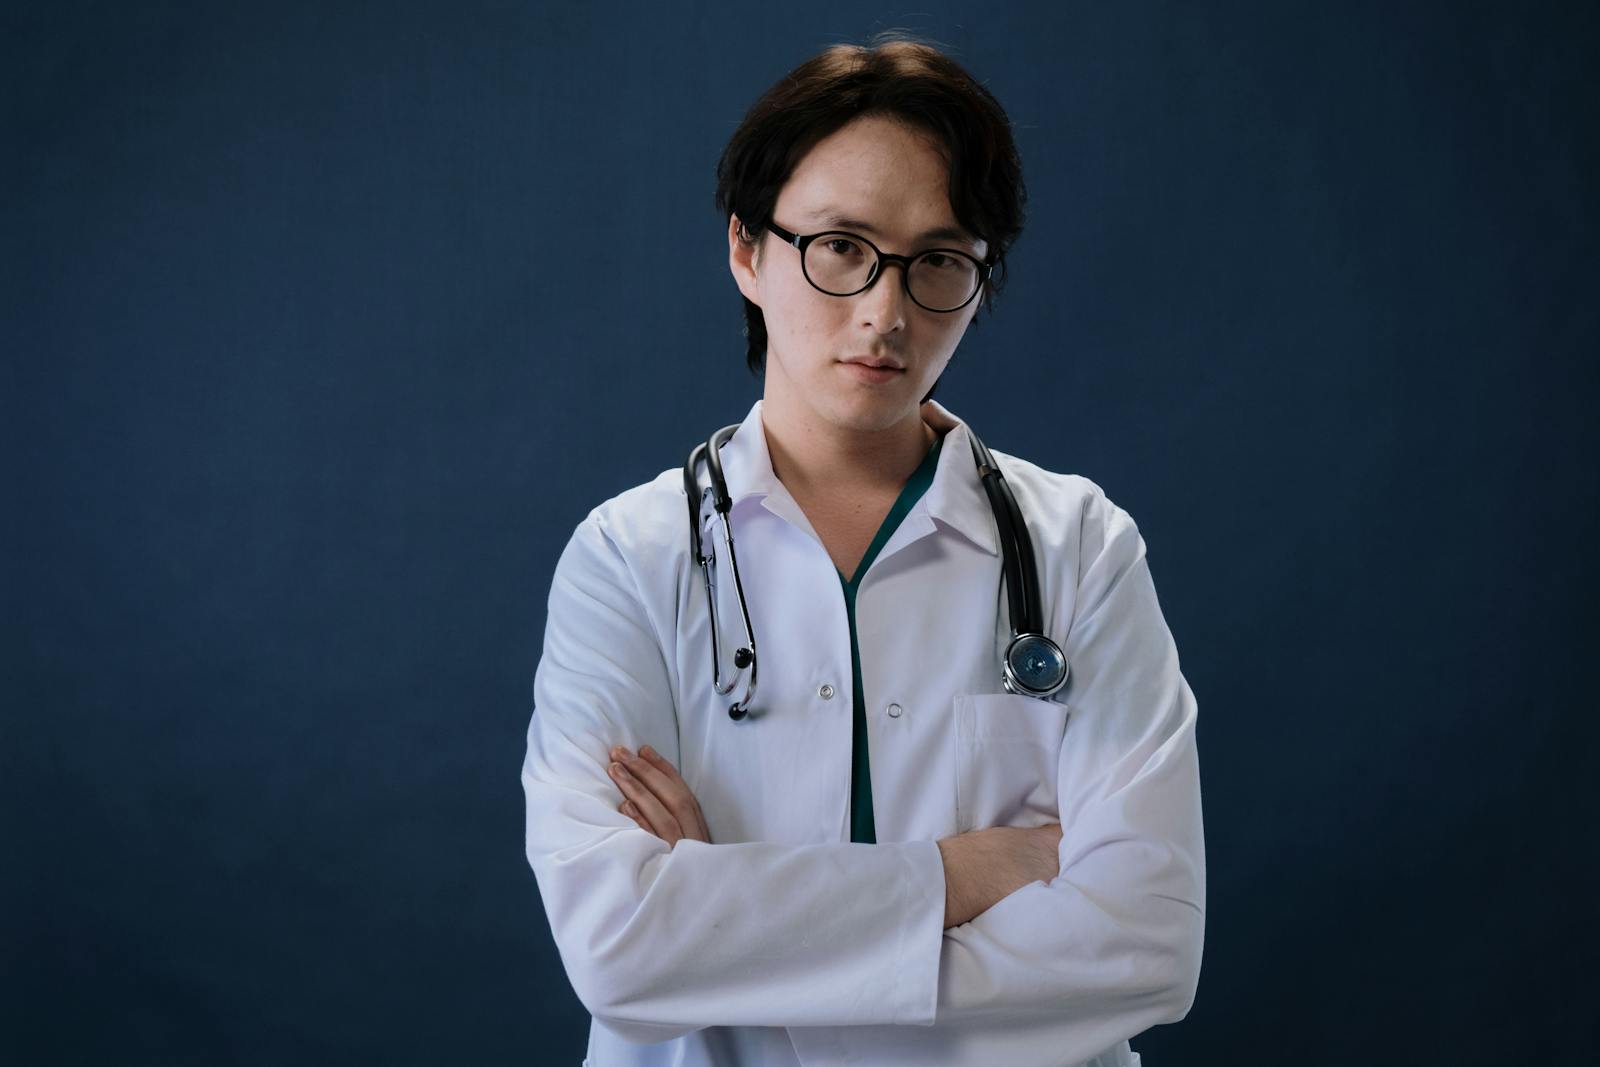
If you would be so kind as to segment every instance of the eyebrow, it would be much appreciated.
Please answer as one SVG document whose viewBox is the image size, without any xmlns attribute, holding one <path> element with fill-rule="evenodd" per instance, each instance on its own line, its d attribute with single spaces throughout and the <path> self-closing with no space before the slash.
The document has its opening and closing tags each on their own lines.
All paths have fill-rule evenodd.
<svg viewBox="0 0 1600 1067">
<path fill-rule="evenodd" d="M 823 208 L 810 215 L 823 227 L 862 231 L 871 236 L 883 237 L 883 233 L 869 223 L 843 214 L 834 208 Z M 919 243 L 935 240 L 946 240 L 975 245 L 979 239 L 957 226 L 945 226 L 928 230 L 914 238 L 913 243 Z"/>
</svg>

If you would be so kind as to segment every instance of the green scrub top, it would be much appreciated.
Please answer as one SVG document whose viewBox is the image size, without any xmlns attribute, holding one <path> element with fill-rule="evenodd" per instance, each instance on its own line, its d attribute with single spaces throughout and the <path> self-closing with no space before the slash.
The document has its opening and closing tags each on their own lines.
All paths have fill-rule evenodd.
<svg viewBox="0 0 1600 1067">
<path fill-rule="evenodd" d="M 855 613 L 855 600 L 857 585 L 882 547 L 932 481 L 943 439 L 942 432 L 936 438 L 927 455 L 905 484 L 850 579 L 836 569 L 842 583 L 849 624 L 853 677 L 853 740 L 851 802 L 851 842 L 876 843 L 868 752 L 868 741 Z"/>
</svg>

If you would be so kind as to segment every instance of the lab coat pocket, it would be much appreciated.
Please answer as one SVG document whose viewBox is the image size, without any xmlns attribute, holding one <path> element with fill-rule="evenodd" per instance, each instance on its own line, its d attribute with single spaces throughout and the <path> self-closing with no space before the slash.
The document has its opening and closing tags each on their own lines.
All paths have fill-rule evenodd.
<svg viewBox="0 0 1600 1067">
<path fill-rule="evenodd" d="M 1006 693 L 958 694 L 953 705 L 956 753 L 956 811 L 958 832 L 1001 826 L 1033 827 L 1060 821 L 1057 793 L 1058 763 L 1069 712 L 1066 703 Z"/>
</svg>

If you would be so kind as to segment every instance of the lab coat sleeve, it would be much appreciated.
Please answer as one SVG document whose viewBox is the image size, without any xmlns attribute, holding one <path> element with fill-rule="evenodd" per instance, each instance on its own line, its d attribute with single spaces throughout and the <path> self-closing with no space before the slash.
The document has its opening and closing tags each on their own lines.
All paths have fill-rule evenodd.
<svg viewBox="0 0 1600 1067">
<path fill-rule="evenodd" d="M 598 508 L 576 528 L 555 569 L 521 777 L 526 802 L 526 850 L 565 970 L 579 998 L 595 1017 L 630 1041 L 657 1043 L 708 1025 L 932 1024 L 934 1016 L 945 893 L 942 862 L 935 842 L 815 844 L 664 842 L 618 811 L 623 795 L 606 773 L 609 747 L 651 745 L 680 767 L 675 707 L 666 660 L 632 572 Z"/>
<path fill-rule="evenodd" d="M 1202 953 L 1205 904 L 1205 871 L 1194 695 L 1180 672 L 1176 647 L 1158 605 L 1143 539 L 1130 516 L 1094 487 L 1082 510 L 1077 594 L 1064 648 L 1069 659 L 1068 724 L 1058 763 L 1058 792 L 1062 829 L 1059 876 L 1027 885 L 943 937 L 936 1022 L 1045 1025 L 1058 1032 L 1057 1062 L 1076 1062 L 1157 1024 L 1181 1020 L 1195 998 Z"/>
</svg>

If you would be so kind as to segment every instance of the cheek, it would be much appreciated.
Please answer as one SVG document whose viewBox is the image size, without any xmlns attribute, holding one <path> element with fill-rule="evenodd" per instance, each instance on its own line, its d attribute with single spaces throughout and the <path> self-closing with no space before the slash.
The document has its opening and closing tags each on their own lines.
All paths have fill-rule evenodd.
<svg viewBox="0 0 1600 1067">
<path fill-rule="evenodd" d="M 801 278 L 799 290 L 788 281 L 769 282 L 763 293 L 770 298 L 763 306 L 769 335 L 801 340 L 823 336 L 838 330 L 848 317 L 848 302 L 828 297 L 816 291 Z"/>
<path fill-rule="evenodd" d="M 955 320 L 941 324 L 942 328 L 939 334 L 941 347 L 951 354 L 961 341 L 973 317 L 970 311 L 964 311 L 956 315 L 946 317 Z"/>
</svg>

